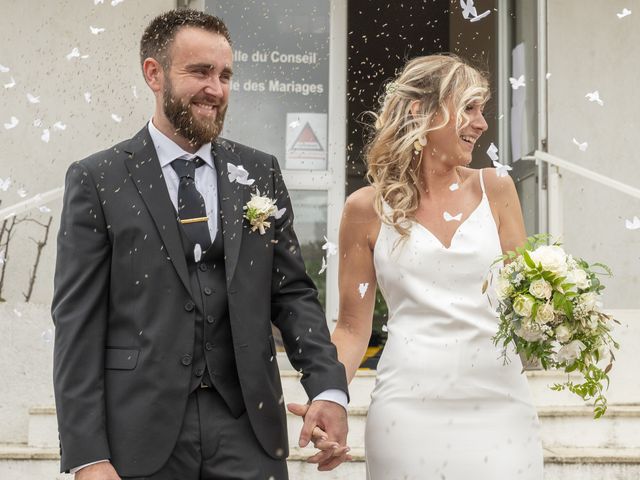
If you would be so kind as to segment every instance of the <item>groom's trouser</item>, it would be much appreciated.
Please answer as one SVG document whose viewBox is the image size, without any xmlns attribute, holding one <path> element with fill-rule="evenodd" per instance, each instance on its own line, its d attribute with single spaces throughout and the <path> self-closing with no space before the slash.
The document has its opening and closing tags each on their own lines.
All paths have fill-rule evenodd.
<svg viewBox="0 0 640 480">
<path fill-rule="evenodd" d="M 145 477 L 121 477 L 125 480 L 288 480 L 286 460 L 276 460 L 268 456 L 258 442 L 250 424 L 246 410 L 238 419 L 233 417 L 225 403 L 214 388 L 198 388 L 189 397 L 181 431 L 174 449 L 166 464 L 155 474 Z"/>
</svg>

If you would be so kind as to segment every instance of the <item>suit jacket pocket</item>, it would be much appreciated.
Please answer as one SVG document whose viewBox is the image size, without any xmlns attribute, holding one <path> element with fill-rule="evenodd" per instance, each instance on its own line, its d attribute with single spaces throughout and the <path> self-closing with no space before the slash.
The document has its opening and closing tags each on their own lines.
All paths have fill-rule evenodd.
<svg viewBox="0 0 640 480">
<path fill-rule="evenodd" d="M 134 370 L 138 361 L 139 353 L 139 349 L 133 349 L 117 347 L 107 347 L 105 351 L 105 369 L 126 370 Z"/>
</svg>

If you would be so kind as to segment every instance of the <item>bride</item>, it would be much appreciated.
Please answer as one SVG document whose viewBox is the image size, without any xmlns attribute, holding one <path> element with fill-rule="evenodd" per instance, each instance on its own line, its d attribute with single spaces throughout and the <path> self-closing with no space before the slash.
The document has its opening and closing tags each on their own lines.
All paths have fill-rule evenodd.
<svg viewBox="0 0 640 480">
<path fill-rule="evenodd" d="M 371 185 L 355 192 L 346 201 L 340 231 L 340 304 L 339 319 L 332 338 L 351 381 L 361 361 L 371 333 L 376 284 L 380 287 L 389 308 L 388 340 L 378 366 L 376 383 L 367 418 L 365 445 L 368 478 L 372 480 L 412 479 L 481 480 L 542 480 L 543 461 L 537 416 L 519 358 L 512 354 L 511 363 L 505 366 L 491 339 L 497 329 L 497 318 L 482 292 L 482 284 L 493 260 L 502 253 L 522 245 L 526 237 L 520 206 L 512 178 L 493 169 L 468 169 L 474 146 L 487 127 L 482 111 L 489 97 L 488 82 L 481 73 L 453 55 L 435 55 L 411 59 L 397 79 L 388 85 L 376 117 L 374 134 L 365 153 Z"/>
</svg>

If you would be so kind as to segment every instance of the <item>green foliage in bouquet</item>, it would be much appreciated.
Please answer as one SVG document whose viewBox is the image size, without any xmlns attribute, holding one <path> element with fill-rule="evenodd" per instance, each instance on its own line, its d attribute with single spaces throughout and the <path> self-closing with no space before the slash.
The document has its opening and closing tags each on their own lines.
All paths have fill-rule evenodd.
<svg viewBox="0 0 640 480">
<path fill-rule="evenodd" d="M 539 234 L 528 238 L 525 245 L 498 258 L 494 264 L 505 262 L 498 272 L 495 288 L 498 300 L 497 312 L 500 318 L 498 332 L 493 338 L 495 345 L 501 345 L 504 361 L 508 362 L 507 352 L 510 344 L 514 344 L 517 354 L 523 354 L 528 361 L 537 360 L 545 370 L 560 369 L 567 373 L 575 372 L 582 374 L 583 382 L 573 382 L 568 375 L 567 382 L 553 385 L 552 389 L 558 391 L 567 389 L 587 401 L 594 400 L 594 417 L 599 419 L 607 410 L 607 401 L 604 393 L 610 384 L 608 375 L 615 359 L 613 349 L 618 349 L 619 345 L 611 336 L 612 323 L 617 321 L 599 310 L 600 304 L 598 298 L 604 287 L 598 277 L 602 275 L 612 276 L 612 272 L 606 265 L 599 263 L 590 264 L 565 253 L 558 242 L 548 246 L 551 238 L 546 234 Z M 482 290 L 487 289 L 488 280 Z"/>
</svg>

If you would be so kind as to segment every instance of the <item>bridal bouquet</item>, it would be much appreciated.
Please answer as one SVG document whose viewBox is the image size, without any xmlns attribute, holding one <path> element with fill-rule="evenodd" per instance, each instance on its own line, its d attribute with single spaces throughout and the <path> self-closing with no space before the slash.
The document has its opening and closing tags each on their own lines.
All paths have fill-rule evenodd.
<svg viewBox="0 0 640 480">
<path fill-rule="evenodd" d="M 529 237 L 525 246 L 498 258 L 495 262 L 508 261 L 500 269 L 496 279 L 497 309 L 500 319 L 498 332 L 493 338 L 495 344 L 503 347 L 503 358 L 508 362 L 507 349 L 510 343 L 514 344 L 517 353 L 524 353 L 527 360 L 538 360 L 544 369 L 560 369 L 567 373 L 580 372 L 582 381 L 578 383 L 570 380 L 551 386 L 553 390 L 560 391 L 566 389 L 586 400 L 594 400 L 594 417 L 598 418 L 606 412 L 607 404 L 604 392 L 608 387 L 609 381 L 608 374 L 615 359 L 613 349 L 619 347 L 610 334 L 612 322 L 620 323 L 599 310 L 601 304 L 597 299 L 604 288 L 597 275 L 611 275 L 611 271 L 606 265 L 598 263 L 591 264 L 567 254 L 558 244 L 546 245 L 548 234 Z"/>
</svg>

